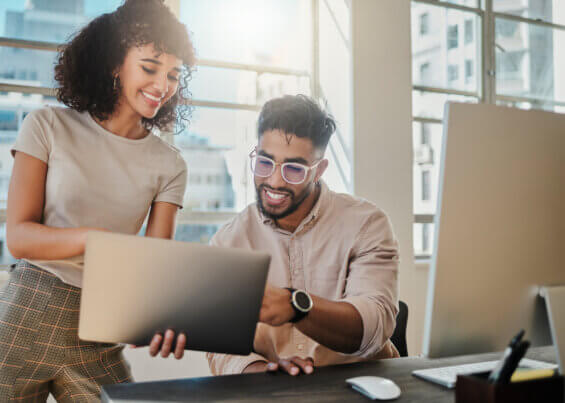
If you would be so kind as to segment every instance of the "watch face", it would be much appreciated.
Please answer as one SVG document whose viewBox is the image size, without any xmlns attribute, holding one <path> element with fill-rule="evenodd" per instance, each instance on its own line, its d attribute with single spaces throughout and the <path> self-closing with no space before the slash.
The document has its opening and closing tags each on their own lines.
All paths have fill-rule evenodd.
<svg viewBox="0 0 565 403">
<path fill-rule="evenodd" d="M 307 294 L 305 292 L 301 291 L 297 291 L 295 294 L 295 299 L 296 303 L 300 309 L 305 310 L 309 310 L 311 306 L 311 300 Z"/>
</svg>

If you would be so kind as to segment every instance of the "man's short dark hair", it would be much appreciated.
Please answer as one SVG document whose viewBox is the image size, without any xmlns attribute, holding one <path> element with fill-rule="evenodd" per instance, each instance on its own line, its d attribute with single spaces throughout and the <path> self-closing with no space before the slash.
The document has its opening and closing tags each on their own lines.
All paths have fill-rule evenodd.
<svg viewBox="0 0 565 403">
<path fill-rule="evenodd" d="M 286 95 L 282 97 L 273 99 L 265 103 L 260 113 L 258 120 L 258 137 L 260 138 L 266 131 L 275 130 L 280 130 L 287 134 L 293 134 L 301 138 L 307 138 L 311 140 L 315 148 L 319 150 L 325 151 L 331 136 L 336 129 L 336 124 L 334 118 L 320 107 L 318 103 L 308 96 L 302 95 Z"/>
</svg>

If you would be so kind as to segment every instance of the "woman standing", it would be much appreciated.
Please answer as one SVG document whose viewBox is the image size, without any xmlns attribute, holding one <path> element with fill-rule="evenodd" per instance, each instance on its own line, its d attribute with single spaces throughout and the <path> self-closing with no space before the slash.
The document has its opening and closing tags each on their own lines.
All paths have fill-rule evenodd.
<svg viewBox="0 0 565 403">
<path fill-rule="evenodd" d="M 80 341 L 77 334 L 82 260 L 87 232 L 95 230 L 137 234 L 149 212 L 146 236 L 173 238 L 177 211 L 182 205 L 188 170 L 178 151 L 153 133 L 153 129 L 164 129 L 185 119 L 184 112 L 176 106 L 187 96 L 186 86 L 194 60 L 193 48 L 186 29 L 160 0 L 127 0 L 116 11 L 96 18 L 77 34 L 60 52 L 55 72 L 58 99 L 70 108 L 48 107 L 34 111 L 26 117 L 12 151 L 15 158 L 8 198 L 7 239 L 10 252 L 20 261 L 11 272 L 9 283 L 0 296 L 0 401 L 44 401 L 51 392 L 58 401 L 78 402 L 98 400 L 100 385 L 131 381 L 130 369 L 122 356 L 123 346 Z"/>
</svg>

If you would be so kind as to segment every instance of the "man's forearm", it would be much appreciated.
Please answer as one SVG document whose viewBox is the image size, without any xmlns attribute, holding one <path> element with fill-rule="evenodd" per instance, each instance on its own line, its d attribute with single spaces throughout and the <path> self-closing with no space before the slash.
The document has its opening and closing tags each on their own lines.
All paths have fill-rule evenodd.
<svg viewBox="0 0 565 403">
<path fill-rule="evenodd" d="M 256 361 L 252 362 L 243 369 L 242 373 L 253 373 L 266 372 L 267 370 L 267 361 L 266 361 L 260 360 L 262 361 Z"/>
<path fill-rule="evenodd" d="M 354 306 L 346 302 L 338 302 L 311 295 L 313 302 L 313 308 L 305 318 L 296 323 L 297 329 L 319 343 L 335 351 L 350 354 L 359 350 L 362 341 L 363 333 L 363 324 L 361 316 Z"/>
<path fill-rule="evenodd" d="M 206 355 L 212 375 L 219 375 L 238 374 L 243 373 L 246 368 L 251 364 L 258 362 L 262 362 L 266 363 L 267 359 L 260 355 L 253 353 L 247 356 L 213 353 L 206 353 Z"/>
</svg>

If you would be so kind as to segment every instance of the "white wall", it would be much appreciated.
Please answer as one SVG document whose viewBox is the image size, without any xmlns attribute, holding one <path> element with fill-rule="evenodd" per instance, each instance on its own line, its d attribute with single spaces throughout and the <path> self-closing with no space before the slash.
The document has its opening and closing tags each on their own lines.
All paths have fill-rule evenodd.
<svg viewBox="0 0 565 403">
<path fill-rule="evenodd" d="M 354 193 L 374 202 L 388 213 L 400 244 L 401 261 L 399 278 L 400 296 L 409 306 L 408 334 L 408 348 L 411 355 L 420 353 L 423 328 L 423 320 L 427 282 L 427 271 L 414 265 L 412 234 L 413 222 L 412 171 L 411 74 L 410 19 L 410 0 L 352 0 L 352 49 L 353 95 Z"/>
</svg>

